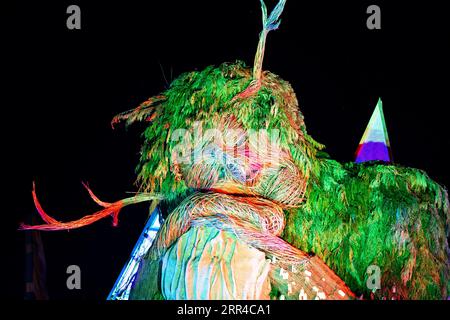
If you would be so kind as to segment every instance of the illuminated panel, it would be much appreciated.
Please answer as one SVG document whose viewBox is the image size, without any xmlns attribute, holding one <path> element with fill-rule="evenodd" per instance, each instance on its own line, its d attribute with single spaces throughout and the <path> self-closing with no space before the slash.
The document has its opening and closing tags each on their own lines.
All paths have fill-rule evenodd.
<svg viewBox="0 0 450 320">
<path fill-rule="evenodd" d="M 160 216 L 160 212 L 158 208 L 156 208 L 151 215 L 146 224 L 144 229 L 139 238 L 133 250 L 130 258 L 117 279 L 113 288 L 108 296 L 107 300 L 128 300 L 132 284 L 138 270 L 139 265 L 143 256 L 147 253 L 152 244 L 161 225 Z"/>
</svg>

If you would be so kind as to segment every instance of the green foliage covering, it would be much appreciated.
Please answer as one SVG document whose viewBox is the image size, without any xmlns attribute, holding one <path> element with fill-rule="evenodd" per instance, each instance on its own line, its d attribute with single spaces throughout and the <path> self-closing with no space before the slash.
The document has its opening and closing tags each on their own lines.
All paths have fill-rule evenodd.
<svg viewBox="0 0 450 320">
<path fill-rule="evenodd" d="M 264 72 L 262 86 L 256 95 L 243 99 L 235 99 L 237 95 L 246 89 L 252 80 L 251 69 L 246 67 L 241 61 L 234 64 L 225 63 L 217 67 L 210 66 L 203 70 L 183 74 L 173 81 L 169 89 L 154 99 L 149 107 L 144 103 L 142 107 L 119 117 L 126 118 L 128 123 L 144 119 L 151 116 L 152 120 L 144 133 L 145 141 L 142 148 L 140 164 L 137 169 L 139 173 L 138 181 L 143 191 L 161 193 L 169 200 L 176 199 L 181 196 L 185 196 L 188 189 L 184 181 L 177 181 L 174 171 L 171 167 L 171 153 L 175 147 L 180 141 L 172 138 L 173 131 L 179 129 L 187 129 L 191 130 L 195 122 L 201 122 L 202 129 L 216 128 L 218 123 L 218 115 L 234 115 L 244 129 L 280 129 L 281 146 L 290 151 L 296 164 L 307 174 L 312 169 L 311 164 L 317 150 L 323 147 L 307 135 L 302 116 L 298 111 L 297 100 L 290 84 L 277 76 L 268 72 Z"/>
<path fill-rule="evenodd" d="M 332 160 L 318 160 L 320 166 L 316 176 L 312 179 L 307 192 L 307 199 L 303 207 L 288 212 L 287 225 L 284 234 L 285 239 L 304 251 L 313 252 L 323 259 L 349 286 L 356 293 L 367 297 L 371 294 L 366 284 L 368 266 L 373 265 L 380 267 L 382 277 L 381 284 L 382 290 L 376 292 L 377 297 L 388 296 L 395 285 L 398 297 L 413 299 L 439 299 L 446 298 L 449 288 L 449 271 L 447 235 L 447 227 L 450 219 L 448 198 L 445 190 L 420 170 L 377 163 L 354 164 L 350 163 L 344 165 Z"/>
<path fill-rule="evenodd" d="M 234 98 L 249 86 L 252 79 L 251 70 L 239 62 L 234 64 L 227 64 L 181 75 L 165 93 L 132 112 L 118 116 L 130 123 L 150 117 L 152 121 L 144 133 L 144 143 L 138 170 L 141 189 L 150 192 L 162 193 L 167 199 L 176 202 L 183 199 L 189 190 L 183 180 L 177 179 L 171 164 L 171 152 L 178 142 L 171 139 L 174 130 L 182 128 L 191 129 L 194 123 L 200 121 L 203 128 L 213 128 L 217 126 L 218 116 L 234 115 L 244 129 L 280 129 L 282 147 L 289 150 L 295 163 L 309 179 L 305 202 L 300 208 L 287 211 L 287 225 L 283 236 L 286 240 L 302 250 L 317 254 L 343 279 L 354 292 L 368 297 L 370 293 L 366 285 L 368 265 L 378 265 L 382 274 L 382 290 L 375 293 L 379 296 L 388 296 L 395 285 L 397 296 L 413 299 L 428 299 L 445 298 L 450 291 L 447 235 L 449 220 L 449 206 L 447 192 L 420 170 L 376 163 L 342 164 L 327 158 L 321 146 L 307 134 L 294 92 L 289 84 L 269 72 L 264 72 L 261 87 L 256 95 L 241 99 Z"/>
</svg>

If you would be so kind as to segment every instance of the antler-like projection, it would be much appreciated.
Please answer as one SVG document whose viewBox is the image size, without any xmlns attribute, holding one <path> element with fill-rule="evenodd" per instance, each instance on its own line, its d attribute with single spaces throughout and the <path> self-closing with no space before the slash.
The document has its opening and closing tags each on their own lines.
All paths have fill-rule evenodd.
<svg viewBox="0 0 450 320">
<path fill-rule="evenodd" d="M 284 9 L 285 4 L 287 0 L 280 0 L 279 2 L 273 10 L 267 19 L 267 8 L 263 0 L 260 0 L 261 4 L 262 12 L 263 30 L 261 32 L 256 55 L 255 56 L 253 74 L 253 79 L 258 81 L 261 77 L 262 71 L 262 64 L 264 56 L 267 35 L 270 31 L 278 29 L 281 22 L 280 17 Z"/>
<path fill-rule="evenodd" d="M 143 193 L 136 194 L 134 197 L 123 199 L 113 203 L 102 202 L 92 191 L 87 185 L 83 183 L 84 186 L 87 190 L 94 201 L 101 206 L 105 208 L 93 214 L 85 216 L 78 220 L 67 222 L 60 222 L 48 215 L 43 209 L 37 198 L 35 189 L 35 185 L 33 182 L 33 190 L 32 192 L 34 203 L 39 214 L 46 224 L 38 225 L 34 225 L 34 226 L 22 224 L 19 229 L 22 230 L 37 230 L 48 231 L 67 230 L 79 228 L 91 224 L 108 216 L 113 216 L 113 225 L 118 226 L 118 216 L 122 208 L 129 205 L 142 202 L 162 200 L 162 196 L 158 195 Z"/>
<path fill-rule="evenodd" d="M 280 17 L 284 9 L 285 4 L 287 0 L 280 0 L 271 13 L 269 17 L 267 17 L 267 8 L 264 2 L 264 0 L 260 0 L 261 4 L 262 14 L 263 30 L 261 31 L 258 45 L 257 50 L 255 57 L 253 71 L 253 79 L 247 89 L 240 93 L 234 98 L 245 98 L 250 96 L 254 94 L 258 91 L 261 86 L 262 67 L 264 56 L 266 41 L 267 36 L 270 31 L 278 29 L 281 22 Z"/>
</svg>

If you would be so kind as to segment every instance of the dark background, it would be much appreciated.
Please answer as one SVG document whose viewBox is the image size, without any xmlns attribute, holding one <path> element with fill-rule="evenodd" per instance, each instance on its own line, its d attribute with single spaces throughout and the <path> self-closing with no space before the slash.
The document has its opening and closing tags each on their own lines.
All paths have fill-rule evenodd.
<svg viewBox="0 0 450 320">
<path fill-rule="evenodd" d="M 106 201 L 115 201 L 127 196 L 126 191 L 134 191 L 135 168 L 139 157 L 141 128 L 111 130 L 110 121 L 115 114 L 135 107 L 141 102 L 167 88 L 169 82 L 183 72 L 238 59 L 252 65 L 261 26 L 260 4 L 258 0 L 212 1 L 123 1 L 119 2 L 74 0 L 47 2 L 25 1 L 0 4 L 1 20 L 2 83 L 1 88 L 2 139 L 4 164 L 2 226 L 2 265 L 5 284 L 0 291 L 9 298 L 23 299 L 24 286 L 24 233 L 16 231 L 19 223 L 36 214 L 31 195 L 32 181 L 36 181 L 38 197 L 48 213 L 63 221 L 79 218 L 98 209 L 80 184 L 86 180 L 100 198 Z M 447 155 L 449 143 L 447 110 L 449 106 L 449 19 L 439 1 L 414 4 L 409 1 L 310 1 L 288 0 L 280 29 L 269 34 L 264 67 L 291 82 L 297 94 L 309 133 L 318 141 L 325 144 L 331 157 L 341 161 L 351 161 L 378 98 L 382 98 L 394 159 L 397 164 L 425 169 L 432 178 L 445 185 L 450 185 Z M 148 213 L 146 205 L 123 209 L 118 228 L 112 228 L 110 218 L 76 231 L 42 233 L 47 258 L 48 290 L 51 299 L 105 299 L 128 257 L 143 227 Z M 80 265 L 82 275 L 82 289 L 70 291 L 66 287 L 66 267 L 72 264 Z M 366 9 L 371 3 L 381 6 L 382 30 L 366 29 Z M 81 7 L 81 30 L 67 30 L 66 7 L 75 3 Z M 277 1 L 266 0 L 271 9 Z"/>
</svg>

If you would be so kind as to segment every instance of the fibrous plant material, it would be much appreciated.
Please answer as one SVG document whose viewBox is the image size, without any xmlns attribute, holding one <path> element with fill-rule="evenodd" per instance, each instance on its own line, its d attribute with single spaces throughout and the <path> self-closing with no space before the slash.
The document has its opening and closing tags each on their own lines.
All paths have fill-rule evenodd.
<svg viewBox="0 0 450 320">
<path fill-rule="evenodd" d="M 20 230 L 35 230 L 52 231 L 76 229 L 89 225 L 99 220 L 109 216 L 113 217 L 113 226 L 118 226 L 118 216 L 123 207 L 143 202 L 148 202 L 157 203 L 164 198 L 160 195 L 140 193 L 135 196 L 117 201 L 113 203 L 104 202 L 99 199 L 86 184 L 83 184 L 88 191 L 92 199 L 99 205 L 105 208 L 93 214 L 85 216 L 78 220 L 67 222 L 61 222 L 55 219 L 46 213 L 39 202 L 36 194 L 34 182 L 32 192 L 34 203 L 39 214 L 46 224 L 39 225 L 27 225 L 23 224 L 20 226 Z"/>
<path fill-rule="evenodd" d="M 307 252 L 312 251 L 325 261 L 349 286 L 358 295 L 371 296 L 371 291 L 367 285 L 368 275 L 367 270 L 370 265 L 379 266 L 381 273 L 381 289 L 374 292 L 376 298 L 429 299 L 445 299 L 449 293 L 449 257 L 448 246 L 449 204 L 447 191 L 421 170 L 390 165 L 375 162 L 360 164 L 341 164 L 329 159 L 318 160 L 320 169 L 310 181 L 304 205 L 296 209 L 290 210 L 287 216 L 287 224 L 283 237 L 289 242 Z"/>
<path fill-rule="evenodd" d="M 242 287 L 247 285 L 243 275 L 233 259 L 244 256 L 258 263 L 258 272 L 249 276 L 260 284 L 249 297 L 268 298 L 266 283 L 270 284 L 270 297 L 281 299 L 354 299 L 354 293 L 368 297 L 372 294 L 367 286 L 367 267 L 378 266 L 381 272 L 381 289 L 374 292 L 373 298 L 436 299 L 446 298 L 449 288 L 449 270 L 447 232 L 449 221 L 449 208 L 447 191 L 419 170 L 378 163 L 341 164 L 324 156 L 323 146 L 308 135 L 295 93 L 290 84 L 272 73 L 261 69 L 267 32 L 276 28 L 285 1 L 281 0 L 269 16 L 263 3 L 263 28 L 253 69 L 246 67 L 243 62 L 227 63 L 183 74 L 173 81 L 169 89 L 141 104 L 138 108 L 121 114 L 113 119 L 113 125 L 120 123 L 148 122 L 141 151 L 137 183 L 140 192 L 134 197 L 110 204 L 102 202 L 90 194 L 104 209 L 95 214 L 74 222 L 62 223 L 46 215 L 35 198 L 36 206 L 47 225 L 23 228 L 43 230 L 56 230 L 80 227 L 109 215 L 116 217 L 122 206 L 142 201 L 167 201 L 175 208 L 167 217 L 148 253 L 141 264 L 129 297 L 136 299 L 188 298 L 193 297 L 242 298 Z M 192 288 L 206 287 L 218 289 L 214 294 L 192 295 Z M 212 249 L 215 253 L 206 273 L 204 266 L 191 266 L 197 261 L 206 261 Z M 232 271 L 215 273 L 217 277 L 208 277 L 208 272 L 222 270 L 223 266 L 234 267 Z M 183 292 L 177 292 L 177 283 L 190 283 Z M 262 257 L 271 261 L 269 271 L 265 273 Z M 221 291 L 231 284 L 241 286 L 239 290 Z M 227 242 L 226 250 L 217 250 L 223 241 Z M 222 281 L 217 288 L 216 281 Z"/>
</svg>

